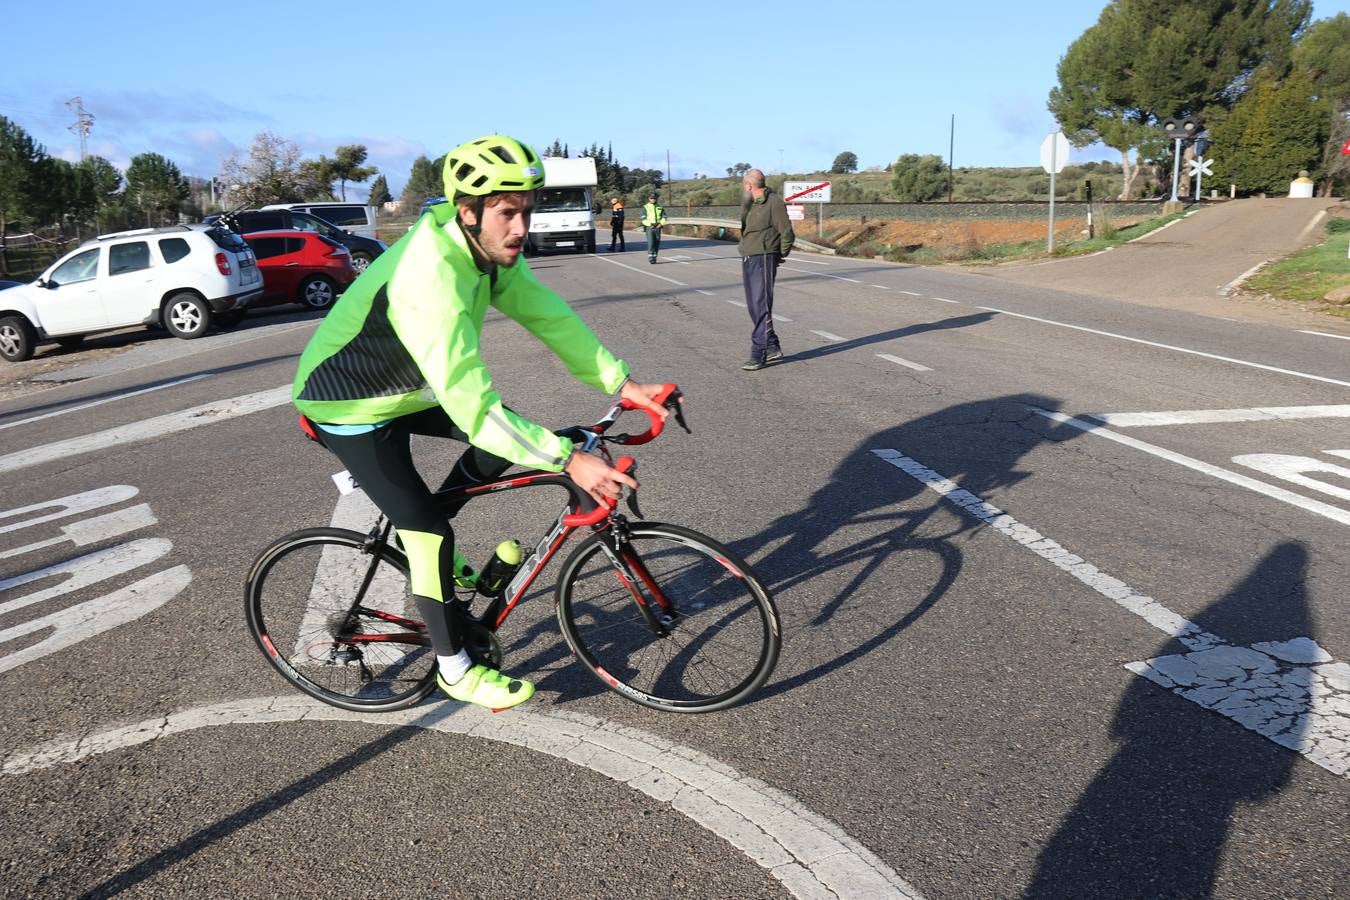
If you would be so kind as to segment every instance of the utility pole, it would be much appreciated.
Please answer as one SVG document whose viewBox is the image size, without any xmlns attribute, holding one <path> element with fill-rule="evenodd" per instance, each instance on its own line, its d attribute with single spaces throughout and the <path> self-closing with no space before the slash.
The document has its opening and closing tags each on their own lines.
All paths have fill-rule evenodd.
<svg viewBox="0 0 1350 900">
<path fill-rule="evenodd" d="M 668 148 L 666 152 L 667 158 L 667 177 L 666 181 L 667 189 L 667 206 L 672 205 L 671 169 L 670 156 Z"/>
<path fill-rule="evenodd" d="M 780 155 L 780 161 L 779 174 L 785 174 L 783 159 L 783 149 L 779 147 L 778 151 Z"/>
<path fill-rule="evenodd" d="M 953 167 L 954 145 L 954 121 L 955 117 L 953 113 L 951 116 L 951 125 L 949 147 L 949 155 L 948 159 L 949 165 L 949 182 L 948 203 L 952 202 L 953 198 Z"/>
<path fill-rule="evenodd" d="M 76 96 L 66 101 L 65 105 L 76 114 L 76 122 L 68 126 L 68 130 L 80 137 L 80 158 L 83 162 L 87 156 L 87 139 L 95 117 L 83 108 L 81 96 Z"/>
</svg>

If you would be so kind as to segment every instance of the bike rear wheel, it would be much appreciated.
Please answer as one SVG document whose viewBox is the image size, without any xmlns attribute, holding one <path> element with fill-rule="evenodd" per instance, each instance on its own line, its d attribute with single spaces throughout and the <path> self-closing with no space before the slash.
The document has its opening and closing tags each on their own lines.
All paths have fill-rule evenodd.
<svg viewBox="0 0 1350 900">
<path fill-rule="evenodd" d="M 770 595 L 746 563 L 721 544 L 691 529 L 660 523 L 630 523 L 622 570 L 615 565 L 601 535 L 589 536 L 565 561 L 557 583 L 557 612 L 562 633 L 578 660 L 610 689 L 643 706 L 666 711 L 708 712 L 729 708 L 746 700 L 769 679 L 781 646 L 779 614 Z M 666 622 L 664 635 L 654 632 L 639 606 L 640 601 Z"/>
<path fill-rule="evenodd" d="M 389 545 L 368 544 L 367 535 L 343 529 L 315 528 L 290 533 L 259 553 L 246 581 L 246 613 L 250 633 L 273 667 L 296 688 L 331 705 L 354 711 L 390 711 L 416 704 L 435 688 L 436 660 L 417 615 L 408 583 L 406 558 Z"/>
</svg>

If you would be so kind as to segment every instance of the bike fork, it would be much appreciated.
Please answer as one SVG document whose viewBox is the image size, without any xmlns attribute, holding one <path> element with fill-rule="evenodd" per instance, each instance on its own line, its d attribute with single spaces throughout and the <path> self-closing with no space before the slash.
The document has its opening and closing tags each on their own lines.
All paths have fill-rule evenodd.
<svg viewBox="0 0 1350 900">
<path fill-rule="evenodd" d="M 670 627 L 679 618 L 679 613 L 661 589 L 620 529 L 616 527 L 603 541 L 602 545 L 614 568 L 617 576 L 634 600 L 649 629 L 657 636 L 664 637 L 670 635 Z"/>
</svg>

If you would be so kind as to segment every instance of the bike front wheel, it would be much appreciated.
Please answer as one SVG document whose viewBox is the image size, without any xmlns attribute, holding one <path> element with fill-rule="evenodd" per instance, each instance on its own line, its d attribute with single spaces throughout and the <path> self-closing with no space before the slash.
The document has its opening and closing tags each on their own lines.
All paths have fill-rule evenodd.
<svg viewBox="0 0 1350 900">
<path fill-rule="evenodd" d="M 577 659 L 608 688 L 643 706 L 666 711 L 709 712 L 729 708 L 747 700 L 769 679 L 781 646 L 780 620 L 773 599 L 748 565 L 725 546 L 691 529 L 660 523 L 628 523 L 629 539 L 620 545 L 618 557 L 600 533 L 587 538 L 565 561 L 557 582 L 557 612 L 562 633 Z M 640 603 L 653 613 L 649 619 Z"/>
<path fill-rule="evenodd" d="M 258 554 L 246 582 L 246 616 L 251 635 L 272 666 L 297 689 L 334 706 L 355 711 L 391 711 L 416 704 L 435 688 L 436 661 L 410 595 L 406 558 L 392 546 L 369 541 L 367 535 L 343 529 L 313 528 L 288 534 Z"/>
</svg>

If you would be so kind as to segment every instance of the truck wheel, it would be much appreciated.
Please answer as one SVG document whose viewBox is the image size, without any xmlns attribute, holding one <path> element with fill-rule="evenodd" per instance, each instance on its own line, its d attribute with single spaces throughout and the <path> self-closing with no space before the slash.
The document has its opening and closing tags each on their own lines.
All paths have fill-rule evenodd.
<svg viewBox="0 0 1350 900">
<path fill-rule="evenodd" d="M 30 323 L 22 316 L 7 316 L 0 319 L 0 357 L 11 362 L 26 361 L 33 356 L 36 334 Z"/>
<path fill-rule="evenodd" d="M 596 242 L 593 234 L 586 239 L 585 246 L 585 252 L 593 255 L 596 251 Z"/>
</svg>

